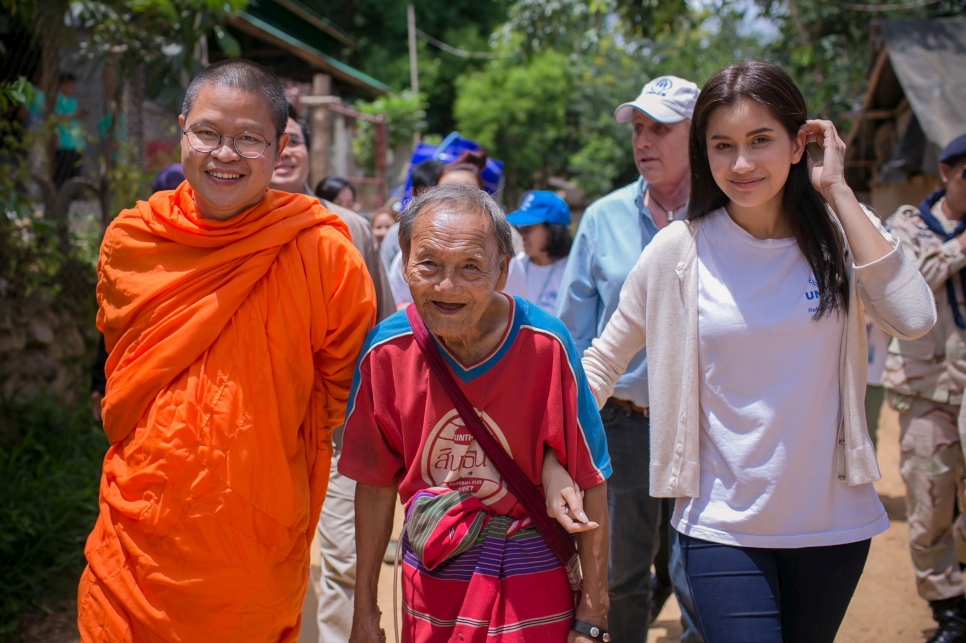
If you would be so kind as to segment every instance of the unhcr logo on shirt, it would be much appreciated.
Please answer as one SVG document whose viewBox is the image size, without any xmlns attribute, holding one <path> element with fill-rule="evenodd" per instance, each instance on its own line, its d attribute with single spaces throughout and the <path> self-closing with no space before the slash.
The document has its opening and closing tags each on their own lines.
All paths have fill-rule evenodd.
<svg viewBox="0 0 966 643">
<path fill-rule="evenodd" d="M 817 307 L 808 307 L 808 313 L 814 313 L 818 311 L 817 304 L 821 294 L 817 288 L 817 283 L 812 275 L 808 279 L 808 285 L 805 294 L 806 299 L 810 301 L 814 301 Z"/>
</svg>

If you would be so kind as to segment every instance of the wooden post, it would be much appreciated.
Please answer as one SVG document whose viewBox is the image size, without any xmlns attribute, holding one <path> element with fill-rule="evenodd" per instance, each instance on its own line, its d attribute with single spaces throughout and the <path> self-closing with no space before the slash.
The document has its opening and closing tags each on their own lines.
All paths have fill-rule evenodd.
<svg viewBox="0 0 966 643">
<path fill-rule="evenodd" d="M 346 119 L 344 114 L 336 113 L 334 123 L 334 142 L 335 148 L 333 173 L 343 178 L 348 178 L 348 163 L 347 159 L 349 147 L 351 144 L 346 127 Z"/>
<path fill-rule="evenodd" d="M 411 89 L 414 94 L 419 94 L 419 85 L 417 59 L 416 36 L 415 18 L 414 5 L 410 3 L 407 7 L 407 17 L 409 48 L 410 77 L 411 83 Z M 420 141 L 420 135 L 418 131 L 413 134 L 413 142 L 414 150 Z"/>
<path fill-rule="evenodd" d="M 377 180 L 376 191 L 376 195 L 380 206 L 385 205 L 387 198 L 387 178 L 386 180 L 387 169 L 388 135 L 387 126 L 384 116 L 380 114 L 375 124 L 375 175 Z"/>
<path fill-rule="evenodd" d="M 412 3 L 407 6 L 407 20 L 408 30 L 409 52 L 410 72 L 411 88 L 414 93 L 419 93 L 419 88 L 417 62 L 416 37 L 414 6 Z"/>
<path fill-rule="evenodd" d="M 310 187 L 314 188 L 317 183 L 329 174 L 329 160 L 331 144 L 331 112 L 323 105 L 311 107 L 310 128 L 312 132 L 312 141 L 310 153 Z M 326 74 L 314 74 L 312 85 L 312 96 L 329 96 L 331 92 L 331 77 Z"/>
</svg>

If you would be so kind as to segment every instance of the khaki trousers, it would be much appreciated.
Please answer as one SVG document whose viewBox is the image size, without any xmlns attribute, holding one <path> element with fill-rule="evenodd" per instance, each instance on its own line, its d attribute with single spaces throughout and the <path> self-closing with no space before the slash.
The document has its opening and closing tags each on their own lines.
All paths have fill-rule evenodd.
<svg viewBox="0 0 966 643">
<path fill-rule="evenodd" d="M 922 598 L 932 601 L 955 597 L 965 593 L 957 554 L 957 547 L 966 548 L 963 531 L 953 526 L 953 513 L 958 494 L 962 493 L 964 470 L 963 443 L 960 428 L 965 425 L 960 419 L 960 407 L 914 397 L 908 409 L 899 412 L 900 436 L 900 471 L 906 485 L 910 548 L 917 579 L 917 590 Z"/>
<path fill-rule="evenodd" d="M 351 630 L 356 573 L 355 512 L 354 501 L 356 482 L 339 474 L 337 470 L 338 456 L 333 456 L 329 483 L 318 526 L 318 539 L 320 546 L 320 579 L 318 589 L 318 608 L 317 615 L 320 643 L 340 643 L 348 641 Z"/>
</svg>

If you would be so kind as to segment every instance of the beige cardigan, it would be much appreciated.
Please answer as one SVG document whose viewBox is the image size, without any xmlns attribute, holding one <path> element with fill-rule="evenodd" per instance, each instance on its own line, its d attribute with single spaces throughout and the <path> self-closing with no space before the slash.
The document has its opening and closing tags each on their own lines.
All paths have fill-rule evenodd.
<svg viewBox="0 0 966 643">
<path fill-rule="evenodd" d="M 656 497 L 698 497 L 700 480 L 699 431 L 700 427 L 697 299 L 698 293 L 696 236 L 710 216 L 696 221 L 674 221 L 646 247 L 622 288 L 619 306 L 602 334 L 583 355 L 582 363 L 599 408 L 605 403 L 630 359 L 647 345 L 650 412 L 650 495 Z M 872 443 L 867 432 L 864 405 L 867 364 L 867 343 L 863 307 L 883 330 L 900 339 L 913 339 L 927 333 L 937 319 L 932 292 L 917 269 L 898 248 L 876 261 L 861 267 L 853 266 L 848 250 L 846 256 L 849 284 L 849 312 L 844 329 L 840 358 L 840 389 L 843 421 L 838 432 L 834 476 L 852 486 L 873 482 L 880 476 Z"/>
</svg>

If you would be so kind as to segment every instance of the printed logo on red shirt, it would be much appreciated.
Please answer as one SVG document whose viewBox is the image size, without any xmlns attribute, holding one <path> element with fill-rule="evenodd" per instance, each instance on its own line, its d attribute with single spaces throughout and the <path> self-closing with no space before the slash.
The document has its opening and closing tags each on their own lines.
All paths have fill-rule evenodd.
<svg viewBox="0 0 966 643">
<path fill-rule="evenodd" d="M 431 487 L 444 486 L 454 490 L 472 493 L 487 506 L 495 504 L 507 495 L 507 485 L 464 424 L 457 411 L 453 409 L 444 415 L 429 433 L 425 447 L 422 452 L 421 467 L 422 479 Z M 512 453 L 504 434 L 488 414 L 479 413 L 483 421 L 511 457 Z"/>
</svg>

